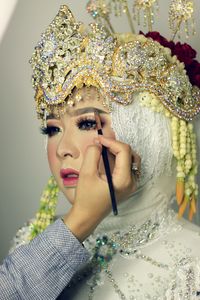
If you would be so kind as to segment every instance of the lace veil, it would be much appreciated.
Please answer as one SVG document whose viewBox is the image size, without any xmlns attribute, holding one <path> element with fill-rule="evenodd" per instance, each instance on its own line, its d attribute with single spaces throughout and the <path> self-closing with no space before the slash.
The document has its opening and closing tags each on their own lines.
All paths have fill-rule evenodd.
<svg viewBox="0 0 200 300">
<path fill-rule="evenodd" d="M 112 126 L 118 140 L 131 145 L 132 149 L 140 155 L 141 159 L 141 170 L 142 170 L 140 182 L 140 186 L 144 184 L 152 178 L 163 174 L 164 172 L 170 175 L 172 171 L 172 160 L 173 154 L 171 146 L 170 121 L 162 114 L 154 112 L 150 109 L 142 106 L 142 93 L 135 93 L 133 101 L 130 105 L 124 106 L 113 103 L 113 110 L 111 114 Z"/>
<path fill-rule="evenodd" d="M 171 129 L 170 121 L 163 113 L 155 112 L 149 108 L 142 106 L 142 93 L 135 93 L 133 101 L 129 106 L 123 106 L 112 102 L 112 110 L 111 115 L 112 123 L 112 127 L 115 133 L 117 139 L 131 145 L 132 149 L 138 153 L 141 157 L 141 178 L 139 184 L 140 188 L 146 183 L 153 178 L 157 178 L 161 175 L 164 174 L 168 176 L 175 172 L 175 167 L 171 142 Z M 197 135 L 198 149 L 200 149 L 200 131 L 198 130 L 200 123 L 200 119 L 194 120 Z M 200 216 L 199 218 L 200 208 L 194 219 L 194 222 L 200 224 Z M 200 182 L 200 175 L 198 178 L 198 185 Z"/>
</svg>

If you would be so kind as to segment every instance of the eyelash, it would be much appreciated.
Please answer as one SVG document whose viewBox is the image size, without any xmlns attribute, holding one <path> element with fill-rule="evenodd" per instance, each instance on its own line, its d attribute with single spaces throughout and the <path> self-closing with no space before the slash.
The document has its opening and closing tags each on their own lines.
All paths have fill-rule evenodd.
<svg viewBox="0 0 200 300">
<path fill-rule="evenodd" d="M 81 130 L 86 130 L 88 131 L 94 129 L 92 130 L 96 130 L 96 124 L 97 126 L 95 119 L 93 119 L 90 117 L 83 117 L 79 118 L 76 122 L 76 126 Z M 88 128 L 89 123 L 90 125 Z"/>
<path fill-rule="evenodd" d="M 85 130 L 87 131 L 92 130 L 96 130 L 96 125 L 97 125 L 95 120 L 91 118 L 87 117 L 82 117 L 76 121 L 76 126 L 81 130 Z M 57 134 L 57 133 L 61 132 L 61 129 L 59 127 L 55 126 L 49 126 L 45 127 L 42 127 L 41 129 L 41 133 L 50 137 L 51 137 Z M 103 128 L 104 123 L 102 121 L 101 124 Z"/>
<path fill-rule="evenodd" d="M 45 127 L 42 127 L 41 129 L 41 133 L 45 135 L 49 135 L 47 136 L 51 137 L 55 135 L 61 131 L 59 127 L 53 126 L 49 126 Z"/>
</svg>

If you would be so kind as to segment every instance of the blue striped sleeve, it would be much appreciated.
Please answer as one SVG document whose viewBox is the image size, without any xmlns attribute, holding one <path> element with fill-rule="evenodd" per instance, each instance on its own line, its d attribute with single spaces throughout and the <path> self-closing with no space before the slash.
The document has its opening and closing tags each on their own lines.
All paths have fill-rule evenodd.
<svg viewBox="0 0 200 300">
<path fill-rule="evenodd" d="M 39 235 L 27 245 L 23 245 L 16 249 L 12 254 L 5 258 L 2 265 L 0 267 L 0 300 L 34 299 L 35 300 L 40 299 L 44 300 L 48 299 L 56 299 L 75 273 L 89 258 L 89 253 L 73 235 L 60 218 L 58 219 L 43 232 Z"/>
</svg>

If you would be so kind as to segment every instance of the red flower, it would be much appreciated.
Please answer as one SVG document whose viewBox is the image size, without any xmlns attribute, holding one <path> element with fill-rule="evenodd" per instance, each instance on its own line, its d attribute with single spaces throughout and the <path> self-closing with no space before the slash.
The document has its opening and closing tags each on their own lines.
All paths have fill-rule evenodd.
<svg viewBox="0 0 200 300">
<path fill-rule="evenodd" d="M 160 33 L 155 31 L 151 32 L 149 32 L 146 34 L 145 34 L 141 31 L 138 33 L 142 34 L 148 38 L 151 38 L 156 41 L 160 43 L 162 46 L 170 48 L 172 51 L 174 47 L 175 46 L 173 42 L 172 41 L 168 41 L 167 39 L 160 35 Z"/>
<path fill-rule="evenodd" d="M 193 60 L 196 56 L 196 52 L 190 45 L 186 44 L 187 43 L 182 44 L 179 42 L 177 42 L 173 51 L 173 55 L 176 55 L 177 57 L 180 61 L 185 63 L 185 65 L 190 64 L 191 64 Z"/>
<path fill-rule="evenodd" d="M 194 85 L 198 86 L 199 88 L 200 86 L 200 74 L 196 74 L 194 78 Z"/>
<path fill-rule="evenodd" d="M 142 34 L 148 38 L 151 38 L 156 41 L 160 43 L 162 46 L 167 47 L 171 49 L 172 56 L 176 55 L 179 61 L 184 63 L 186 71 L 192 85 L 197 85 L 200 89 L 200 63 L 196 60 L 195 59 L 196 55 L 196 51 L 189 45 L 185 43 L 181 44 L 180 42 L 174 43 L 173 41 L 169 41 L 165 38 L 158 32 L 149 32 L 145 34 L 141 31 L 140 30 L 140 34 Z"/>
<path fill-rule="evenodd" d="M 196 86 L 200 87 L 200 64 L 197 60 L 193 60 L 191 64 L 186 66 L 187 73 L 190 74 L 190 82 L 194 85 L 198 85 Z"/>
</svg>

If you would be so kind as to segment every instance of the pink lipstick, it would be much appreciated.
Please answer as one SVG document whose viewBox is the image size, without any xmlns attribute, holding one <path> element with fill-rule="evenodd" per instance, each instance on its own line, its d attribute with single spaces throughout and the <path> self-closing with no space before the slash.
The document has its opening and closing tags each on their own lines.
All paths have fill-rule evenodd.
<svg viewBox="0 0 200 300">
<path fill-rule="evenodd" d="M 63 180 L 64 187 L 65 186 L 73 186 L 77 185 L 77 184 L 79 177 L 79 172 L 73 169 L 69 168 L 65 169 L 61 169 L 60 174 L 60 175 Z"/>
</svg>

